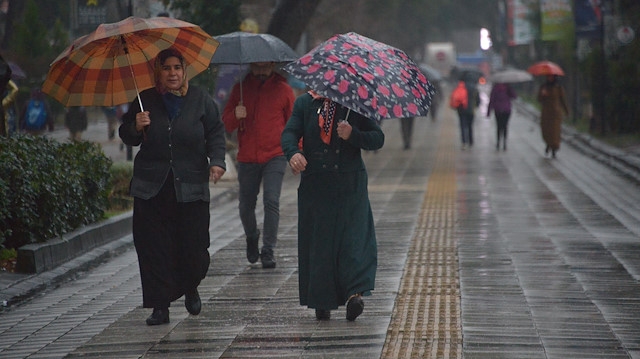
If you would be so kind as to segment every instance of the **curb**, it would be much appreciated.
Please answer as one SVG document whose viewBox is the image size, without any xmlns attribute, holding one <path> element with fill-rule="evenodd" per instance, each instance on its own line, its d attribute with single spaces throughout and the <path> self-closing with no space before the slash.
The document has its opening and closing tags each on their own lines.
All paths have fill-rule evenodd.
<svg viewBox="0 0 640 359">
<path fill-rule="evenodd" d="M 74 231 L 64 234 L 61 238 L 51 239 L 43 243 L 29 244 L 18 248 L 17 271 L 21 273 L 41 273 L 55 268 L 68 261 L 116 239 L 131 233 L 132 219 L 132 210 L 112 218 L 82 227 Z"/>
<path fill-rule="evenodd" d="M 615 170 L 627 178 L 639 184 L 640 184 L 640 155 L 632 152 L 623 150 L 607 144 L 588 134 L 581 133 L 569 126 L 562 124 L 562 140 L 573 147 Z M 514 103 L 519 111 L 525 114 L 534 122 L 539 123 L 539 111 L 529 104 L 516 100 Z"/>
<path fill-rule="evenodd" d="M 29 245 L 19 248 L 18 255 L 27 258 L 34 269 L 32 273 L 0 273 L 0 312 L 11 306 L 17 305 L 52 287 L 68 280 L 72 280 L 82 273 L 102 263 L 123 253 L 133 247 L 133 238 L 131 232 L 133 210 L 104 221 L 78 229 L 65 235 L 59 240 L 51 240 L 46 243 Z M 227 179 L 218 183 L 220 189 L 212 193 L 210 204 L 224 203 L 237 199 L 237 181 Z"/>
</svg>

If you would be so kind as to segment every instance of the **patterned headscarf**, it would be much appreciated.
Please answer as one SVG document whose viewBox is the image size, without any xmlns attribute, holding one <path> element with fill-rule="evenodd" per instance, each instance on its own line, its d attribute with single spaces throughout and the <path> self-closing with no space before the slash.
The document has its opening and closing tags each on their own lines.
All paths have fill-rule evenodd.
<svg viewBox="0 0 640 359">
<path fill-rule="evenodd" d="M 321 129 L 320 133 L 322 139 L 325 144 L 330 144 L 332 131 L 332 126 L 335 116 L 336 109 L 337 105 L 335 102 L 323 97 L 312 90 L 307 92 L 315 99 L 322 99 L 323 103 L 322 107 L 318 111 L 318 115 L 319 125 Z"/>
<path fill-rule="evenodd" d="M 177 49 L 173 48 L 168 48 L 161 51 L 156 57 L 154 65 L 154 76 L 157 89 L 159 93 L 164 94 L 169 92 L 177 96 L 182 96 L 186 95 L 188 88 L 188 83 L 186 69 L 186 64 L 183 56 Z M 180 62 L 183 68 L 183 84 L 179 90 L 170 90 L 165 87 L 160 81 L 160 76 L 164 62 L 170 57 L 176 57 Z"/>
</svg>

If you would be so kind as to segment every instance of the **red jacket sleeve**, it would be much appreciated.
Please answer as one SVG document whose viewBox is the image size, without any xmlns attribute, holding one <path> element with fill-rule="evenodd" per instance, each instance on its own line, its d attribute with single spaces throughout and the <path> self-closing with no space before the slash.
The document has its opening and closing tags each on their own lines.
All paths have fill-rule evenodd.
<svg viewBox="0 0 640 359">
<path fill-rule="evenodd" d="M 225 128 L 228 133 L 232 132 L 240 126 L 240 122 L 235 116 L 235 107 L 239 104 L 240 100 L 239 85 L 235 84 L 233 87 L 228 100 L 223 111 L 222 116 L 222 120 L 224 124 Z"/>
</svg>

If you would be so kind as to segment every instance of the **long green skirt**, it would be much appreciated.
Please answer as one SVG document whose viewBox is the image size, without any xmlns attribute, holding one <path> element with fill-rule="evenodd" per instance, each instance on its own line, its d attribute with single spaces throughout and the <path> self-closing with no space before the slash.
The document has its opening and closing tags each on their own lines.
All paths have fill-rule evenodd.
<svg viewBox="0 0 640 359">
<path fill-rule="evenodd" d="M 377 248 L 373 217 L 368 196 L 366 170 L 344 173 L 319 173 L 303 176 L 298 191 L 299 216 L 298 223 L 299 288 L 300 304 L 316 309 L 332 310 L 344 305 L 349 296 L 356 293 L 370 294 L 374 287 L 377 264 Z"/>
</svg>

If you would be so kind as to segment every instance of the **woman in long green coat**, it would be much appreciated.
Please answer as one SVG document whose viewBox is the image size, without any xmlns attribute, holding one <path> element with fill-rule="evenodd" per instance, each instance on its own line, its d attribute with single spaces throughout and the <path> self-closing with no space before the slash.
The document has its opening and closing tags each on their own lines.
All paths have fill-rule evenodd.
<svg viewBox="0 0 640 359">
<path fill-rule="evenodd" d="M 283 132 L 281 141 L 284 152 L 294 173 L 302 175 L 298 191 L 298 251 L 300 304 L 315 309 L 317 320 L 330 319 L 330 311 L 347 304 L 346 319 L 353 321 L 362 313 L 364 306 L 363 295 L 369 295 L 374 286 L 377 264 L 377 250 L 374 223 L 367 190 L 367 172 L 361 156 L 361 150 L 378 150 L 384 145 L 384 134 L 376 122 L 314 93 L 300 95 L 295 102 L 293 112 Z M 298 146 L 302 138 L 302 149 Z"/>
<path fill-rule="evenodd" d="M 563 87 L 557 83 L 557 75 L 548 75 L 545 83 L 540 86 L 537 98 L 541 105 L 541 119 L 540 123 L 543 140 L 546 145 L 545 150 L 545 154 L 552 153 L 552 157 L 555 158 L 560 146 L 561 136 L 561 124 L 564 116 L 568 114 L 568 108 L 566 103 L 565 94 Z"/>
</svg>

